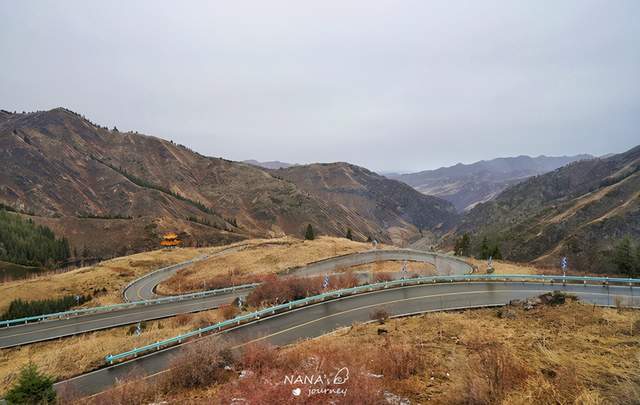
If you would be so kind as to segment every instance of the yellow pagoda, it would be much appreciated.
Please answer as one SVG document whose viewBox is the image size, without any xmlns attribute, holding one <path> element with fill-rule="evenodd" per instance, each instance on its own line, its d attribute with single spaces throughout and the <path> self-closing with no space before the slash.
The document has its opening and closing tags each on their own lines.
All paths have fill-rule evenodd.
<svg viewBox="0 0 640 405">
<path fill-rule="evenodd" d="M 168 232 L 170 233 L 167 233 L 162 236 L 162 240 L 160 242 L 161 246 L 168 247 L 175 247 L 182 242 L 178 239 L 178 235 L 172 232 Z"/>
</svg>

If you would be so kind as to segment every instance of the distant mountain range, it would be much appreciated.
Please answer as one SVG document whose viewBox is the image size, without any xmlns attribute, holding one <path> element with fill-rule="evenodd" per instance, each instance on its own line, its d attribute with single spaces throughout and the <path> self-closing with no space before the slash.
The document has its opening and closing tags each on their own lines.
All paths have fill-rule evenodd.
<svg viewBox="0 0 640 405">
<path fill-rule="evenodd" d="M 524 156 L 500 158 L 480 161 L 472 164 L 458 164 L 453 166 L 407 174 L 387 174 L 387 177 L 404 182 L 424 194 L 436 196 L 452 202 L 458 211 L 465 211 L 473 208 L 476 204 L 490 200 L 508 187 L 533 176 L 549 172 L 574 161 L 592 159 L 593 155 L 583 155 L 552 157 L 542 156 L 534 157 Z"/>
<path fill-rule="evenodd" d="M 499 244 L 505 257 L 511 260 L 530 261 L 557 266 L 561 256 L 567 255 L 571 259 L 570 267 L 584 271 L 603 272 L 612 271 L 610 257 L 612 245 L 625 236 L 640 238 L 640 145 L 628 151 L 608 157 L 577 161 L 543 175 L 535 176 L 510 187 L 491 201 L 478 205 L 467 213 L 450 241 L 466 233 L 472 236 L 473 250 L 477 251 L 485 236 L 490 242 Z"/>
<path fill-rule="evenodd" d="M 270 161 L 262 162 L 255 160 L 244 160 L 243 163 L 251 164 L 252 165 L 267 169 L 276 169 L 292 167 L 297 165 L 278 161 Z"/>
<path fill-rule="evenodd" d="M 161 233 L 174 230 L 187 245 L 224 243 L 252 237 L 268 237 L 286 234 L 302 236 L 308 223 L 320 234 L 345 236 L 349 228 L 356 239 L 372 238 L 401 245 L 416 244 L 427 247 L 437 244 L 448 250 L 465 232 L 471 236 L 472 253 L 477 253 L 483 239 L 499 247 L 506 259 L 556 265 L 559 256 L 568 255 L 573 266 L 582 270 L 608 271 L 611 246 L 626 235 L 640 239 L 640 146 L 621 154 L 598 158 L 587 155 L 564 157 L 526 157 L 503 158 L 398 176 L 403 182 L 382 176 L 361 167 L 343 162 L 294 166 L 280 162 L 235 162 L 220 158 L 207 157 L 173 142 L 132 132 L 123 133 L 100 126 L 69 110 L 59 108 L 49 111 L 14 114 L 0 109 L 0 205 L 53 230 L 58 237 L 67 237 L 72 250 L 102 257 L 157 247 Z M 468 211 L 462 216 L 455 209 Z"/>
<path fill-rule="evenodd" d="M 0 111 L 0 203 L 53 229 L 56 234 L 68 238 L 73 249 L 80 251 L 88 250 L 92 256 L 104 256 L 157 247 L 160 234 L 169 231 L 179 232 L 186 245 L 222 243 L 250 237 L 266 237 L 287 234 L 302 236 L 306 225 L 311 223 L 318 233 L 344 236 L 348 227 L 360 240 L 371 236 L 383 241 L 398 241 L 400 237 L 413 238 L 422 231 L 444 233 L 455 225 L 457 217 L 451 204 L 435 197 L 427 197 L 402 183 L 382 177 L 359 167 L 345 164 L 322 166 L 297 166 L 281 171 L 271 171 L 249 164 L 205 156 L 167 140 L 131 132 L 124 133 L 102 127 L 67 109 L 58 109 L 23 114 Z M 321 172 L 324 183 L 310 187 L 308 179 L 315 179 Z"/>
</svg>

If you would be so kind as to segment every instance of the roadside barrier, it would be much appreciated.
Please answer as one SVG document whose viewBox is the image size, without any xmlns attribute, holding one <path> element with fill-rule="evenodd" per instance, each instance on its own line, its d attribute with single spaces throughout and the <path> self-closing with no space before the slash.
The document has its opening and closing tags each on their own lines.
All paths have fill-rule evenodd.
<svg viewBox="0 0 640 405">
<path fill-rule="evenodd" d="M 579 276 L 526 275 L 480 274 L 467 274 L 463 275 L 443 276 L 433 276 L 404 279 L 368 284 L 351 288 L 336 290 L 305 298 L 274 306 L 243 315 L 164 340 L 117 354 L 105 356 L 105 360 L 108 364 L 112 364 L 116 361 L 136 357 L 141 354 L 149 353 L 174 345 L 179 344 L 188 339 L 201 336 L 208 333 L 216 332 L 245 323 L 253 321 L 292 309 L 341 297 L 361 293 L 411 285 L 435 283 L 479 281 L 521 281 L 526 282 L 531 281 L 555 283 L 566 283 L 601 284 L 605 287 L 612 284 L 619 285 L 640 285 L 640 279 Z"/>
<path fill-rule="evenodd" d="M 194 299 L 230 293 L 236 291 L 254 288 L 260 284 L 252 283 L 205 291 L 187 294 L 166 297 L 149 300 L 132 302 L 80 309 L 68 311 L 33 316 L 9 320 L 0 321 L 0 327 L 8 327 L 14 325 L 48 320 L 53 319 L 63 319 L 90 314 L 131 308 L 150 305 Z"/>
</svg>

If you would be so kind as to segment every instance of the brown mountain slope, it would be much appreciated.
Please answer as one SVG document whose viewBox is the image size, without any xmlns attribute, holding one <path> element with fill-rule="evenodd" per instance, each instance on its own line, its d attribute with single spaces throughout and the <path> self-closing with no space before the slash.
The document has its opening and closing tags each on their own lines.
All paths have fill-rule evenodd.
<svg viewBox="0 0 640 405">
<path fill-rule="evenodd" d="M 168 230 L 178 230 L 189 243 L 224 241 L 251 236 L 268 236 L 286 234 L 301 235 L 307 223 L 311 223 L 321 233 L 343 236 L 345 223 L 362 235 L 379 235 L 386 240 L 390 239 L 386 225 L 356 214 L 346 208 L 303 191 L 293 183 L 272 176 L 269 172 L 247 164 L 203 156 L 184 147 L 155 137 L 107 130 L 66 109 L 59 108 L 50 111 L 21 114 L 5 113 L 0 121 L 0 157 L 4 166 L 0 178 L 0 202 L 35 215 L 35 221 L 46 222 L 61 233 L 69 236 L 73 246 L 81 249 L 85 243 L 102 254 L 126 248 L 133 250 L 155 246 L 158 234 Z"/>
<path fill-rule="evenodd" d="M 453 203 L 459 211 L 469 210 L 479 203 L 488 201 L 510 186 L 518 183 L 532 176 L 546 173 L 578 160 L 593 159 L 592 155 L 560 156 L 542 156 L 537 157 L 523 156 L 500 158 L 485 160 L 469 164 L 458 164 L 454 166 L 419 172 L 397 175 L 389 175 L 388 177 L 407 183 L 422 193 L 439 197 Z"/>
<path fill-rule="evenodd" d="M 455 232 L 459 236 L 466 231 L 474 236 L 476 250 L 483 236 L 500 243 L 504 255 L 510 259 L 557 264 L 560 256 L 568 255 L 574 268 L 589 271 L 611 271 L 609 257 L 612 244 L 624 236 L 640 237 L 640 145 L 626 152 L 603 159 L 596 159 L 576 162 L 546 174 L 535 177 L 507 189 L 494 200 L 480 205 L 469 212 Z"/>
<path fill-rule="evenodd" d="M 337 204 L 352 214 L 350 218 L 360 217 L 381 225 L 398 243 L 419 237 L 421 229 L 441 234 L 449 229 L 459 219 L 452 204 L 439 198 L 423 195 L 404 183 L 388 179 L 364 168 L 346 163 L 331 163 L 329 164 L 316 164 L 292 167 L 271 171 L 277 176 L 288 180 L 319 199 Z M 344 227 L 353 226 L 349 223 L 344 223 Z"/>
</svg>

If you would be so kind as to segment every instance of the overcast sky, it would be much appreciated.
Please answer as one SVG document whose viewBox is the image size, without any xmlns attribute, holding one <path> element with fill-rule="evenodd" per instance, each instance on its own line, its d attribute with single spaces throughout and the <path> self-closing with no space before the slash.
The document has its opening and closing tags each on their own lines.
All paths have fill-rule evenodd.
<svg viewBox="0 0 640 405">
<path fill-rule="evenodd" d="M 187 145 L 204 154 L 232 159 L 280 160 L 289 162 L 348 161 L 376 170 L 411 171 L 501 156 L 621 152 L 640 142 L 640 1 L 539 1 L 276 1 L 158 2 L 16 1 L 0 0 L 0 108 L 23 111 L 68 107 L 98 123 L 154 135 Z"/>
</svg>

